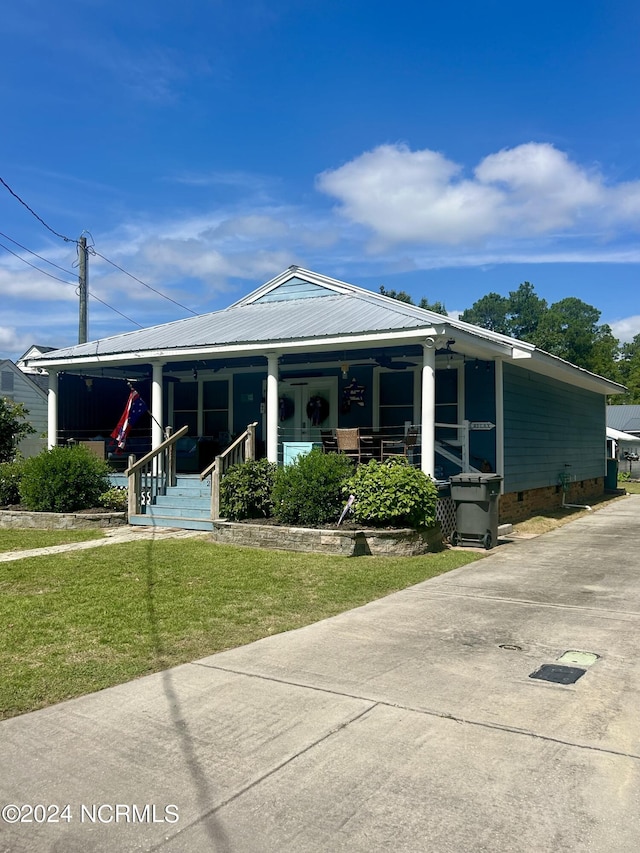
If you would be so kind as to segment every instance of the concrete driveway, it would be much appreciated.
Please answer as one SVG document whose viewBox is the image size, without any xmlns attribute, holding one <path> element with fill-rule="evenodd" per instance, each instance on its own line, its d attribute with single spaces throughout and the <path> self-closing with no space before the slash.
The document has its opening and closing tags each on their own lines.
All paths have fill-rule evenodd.
<svg viewBox="0 0 640 853">
<path fill-rule="evenodd" d="M 40 804 L 49 810 L 4 811 L 7 819 L 31 817 L 31 822 L 0 823 L 0 851 L 161 851 L 165 853 L 304 851 L 424 851 L 435 853 L 470 851 L 599 851 L 629 853 L 640 849 L 640 563 L 637 544 L 640 497 L 631 497 L 539 538 L 502 545 L 482 561 L 326 621 L 2 723 L 0 798 L 4 804 Z M 555 665 L 567 650 L 598 655 L 573 685 L 529 678 L 542 664 Z"/>
</svg>

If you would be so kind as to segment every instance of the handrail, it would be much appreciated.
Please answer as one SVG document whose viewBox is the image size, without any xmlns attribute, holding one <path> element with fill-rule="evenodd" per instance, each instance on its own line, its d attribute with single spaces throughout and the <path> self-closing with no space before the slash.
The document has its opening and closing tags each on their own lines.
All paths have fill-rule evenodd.
<svg viewBox="0 0 640 853">
<path fill-rule="evenodd" d="M 216 456 L 213 462 L 200 474 L 201 481 L 211 474 L 211 519 L 216 521 L 220 516 L 220 485 L 222 477 L 229 467 L 233 464 L 255 459 L 255 432 L 258 422 L 254 422 L 247 426 L 246 430 L 233 441 L 220 455 Z"/>
<path fill-rule="evenodd" d="M 155 457 L 161 452 L 169 446 L 174 443 L 188 432 L 188 426 L 185 425 L 175 433 L 173 433 L 159 445 L 129 467 L 123 472 L 127 475 L 134 473 Z"/>
<path fill-rule="evenodd" d="M 215 457 L 213 461 L 200 475 L 201 480 L 205 479 L 212 471 L 216 464 L 216 460 L 219 459 L 225 458 L 241 443 L 246 440 L 248 434 L 248 430 L 246 430 L 236 438 L 223 452 L 223 453 Z M 250 426 L 257 426 L 257 422 L 256 422 Z"/>
<path fill-rule="evenodd" d="M 154 501 L 157 495 L 165 493 L 167 486 L 175 485 L 176 477 L 176 459 L 175 446 L 177 441 L 188 432 L 188 426 L 184 426 L 176 432 L 170 435 L 162 442 L 139 460 L 135 461 L 133 456 L 128 457 L 130 463 L 125 471 L 128 479 L 128 514 L 129 518 L 140 513 L 143 505 L 149 505 Z"/>
</svg>

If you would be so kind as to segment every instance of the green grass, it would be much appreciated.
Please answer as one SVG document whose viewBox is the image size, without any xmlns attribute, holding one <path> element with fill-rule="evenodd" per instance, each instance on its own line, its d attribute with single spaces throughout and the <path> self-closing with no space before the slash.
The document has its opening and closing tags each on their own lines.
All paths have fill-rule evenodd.
<svg viewBox="0 0 640 853">
<path fill-rule="evenodd" d="M 630 494 L 640 494 L 640 482 L 636 481 L 618 481 L 618 488 L 623 488 Z"/>
<path fill-rule="evenodd" d="M 105 536 L 101 530 L 74 530 L 0 529 L 0 552 L 4 552 L 48 547 L 58 545 L 92 540 Z"/>
<path fill-rule="evenodd" d="M 415 558 L 340 557 L 255 550 L 213 545 L 202 539 L 156 541 L 149 540 L 0 564 L 0 623 L 4 640 L 0 652 L 0 718 L 12 716 L 268 636 L 312 623 L 481 558 L 481 553 L 447 551 Z"/>
</svg>

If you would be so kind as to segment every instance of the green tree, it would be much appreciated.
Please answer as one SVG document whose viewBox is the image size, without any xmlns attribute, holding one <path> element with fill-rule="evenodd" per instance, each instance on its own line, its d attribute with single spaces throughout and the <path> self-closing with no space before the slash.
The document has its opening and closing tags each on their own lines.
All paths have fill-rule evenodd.
<svg viewBox="0 0 640 853">
<path fill-rule="evenodd" d="M 411 296 L 404 291 L 388 290 L 381 284 L 379 292 L 383 295 L 414 306 L 415 304 Z M 444 303 L 438 300 L 434 302 L 430 302 L 424 296 L 419 302 L 418 307 L 440 314 L 444 316 L 448 316 Z"/>
<path fill-rule="evenodd" d="M 492 291 L 474 303 L 471 308 L 464 311 L 460 316 L 460 320 L 503 334 L 510 334 L 510 327 L 508 316 L 510 309 L 509 299 Z"/>
<path fill-rule="evenodd" d="M 637 334 L 631 341 L 623 344 L 620 348 L 620 358 L 618 364 L 620 381 L 627 386 L 627 392 L 623 395 L 616 395 L 611 402 L 622 404 L 640 404 L 640 334 Z"/>
<path fill-rule="evenodd" d="M 419 306 L 420 308 L 434 312 L 444 316 L 448 316 L 448 314 L 444 303 L 438 300 L 432 303 L 428 301 L 424 296 L 420 301 Z"/>
<path fill-rule="evenodd" d="M 608 324 L 598 324 L 601 312 L 596 308 L 575 297 L 569 297 L 551 305 L 547 312 L 543 315 L 531 340 L 540 348 L 588 370 L 620 382 L 619 343 Z"/>
<path fill-rule="evenodd" d="M 388 290 L 382 285 L 380 285 L 379 291 L 381 295 L 383 295 L 411 305 L 415 304 L 411 296 L 404 291 L 397 291 L 393 289 Z"/>
<path fill-rule="evenodd" d="M 526 280 L 514 291 L 510 291 L 508 312 L 509 334 L 521 340 L 532 340 L 542 318 L 548 310 L 547 302 L 535 294 L 534 286 Z"/>
<path fill-rule="evenodd" d="M 0 463 L 13 461 L 16 455 L 18 443 L 28 435 L 35 433 L 35 429 L 26 421 L 29 413 L 22 403 L 16 403 L 6 398 L 0 398 Z"/>
</svg>

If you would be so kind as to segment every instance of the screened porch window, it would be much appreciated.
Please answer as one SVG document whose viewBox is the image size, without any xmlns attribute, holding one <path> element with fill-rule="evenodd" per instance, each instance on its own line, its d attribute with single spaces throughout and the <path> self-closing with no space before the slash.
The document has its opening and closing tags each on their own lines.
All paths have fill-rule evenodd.
<svg viewBox="0 0 640 853">
<path fill-rule="evenodd" d="M 414 374 L 410 371 L 393 371 L 389 372 L 381 372 L 379 376 L 380 420 L 380 431 L 390 435 L 404 435 L 404 423 L 413 421 L 413 396 Z"/>
<path fill-rule="evenodd" d="M 227 380 L 212 380 L 203 382 L 203 434 L 207 436 L 214 436 L 229 429 L 229 384 Z"/>
<path fill-rule="evenodd" d="M 175 383 L 174 390 L 174 421 L 176 430 L 181 428 L 186 425 L 190 436 L 198 436 L 198 382 L 194 381 L 188 382 L 183 382 Z"/>
</svg>

